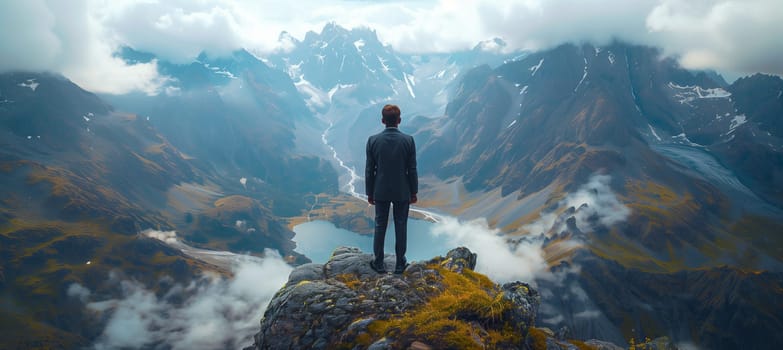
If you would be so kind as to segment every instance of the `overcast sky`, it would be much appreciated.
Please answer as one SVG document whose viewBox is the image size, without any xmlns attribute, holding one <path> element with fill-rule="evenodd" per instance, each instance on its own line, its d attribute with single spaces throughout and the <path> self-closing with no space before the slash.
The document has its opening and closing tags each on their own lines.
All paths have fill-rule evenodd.
<svg viewBox="0 0 783 350">
<path fill-rule="evenodd" d="M 783 75 L 783 6 L 779 0 L 457 0 L 326 1 L 322 0 L 253 1 L 231 0 L 27 0 L 21 1 L 2 0 L 0 6 L 0 70 L 47 70 L 61 73 L 87 89 L 98 92 L 119 93 L 136 90 L 154 93 L 165 78 L 158 76 L 155 64 L 128 65 L 113 56 L 118 46 L 127 45 L 175 62 L 187 62 L 203 51 L 218 55 L 242 47 L 261 54 L 279 49 L 277 37 L 284 30 L 301 39 L 308 30 L 320 31 L 324 24 L 331 21 L 348 28 L 367 26 L 376 30 L 381 40 L 402 52 L 441 52 L 471 48 L 479 41 L 497 37 L 504 38 L 513 48 L 544 49 L 566 42 L 589 41 L 599 45 L 616 38 L 633 43 L 657 46 L 689 68 L 712 68 L 732 77 L 757 72 Z"/>
</svg>

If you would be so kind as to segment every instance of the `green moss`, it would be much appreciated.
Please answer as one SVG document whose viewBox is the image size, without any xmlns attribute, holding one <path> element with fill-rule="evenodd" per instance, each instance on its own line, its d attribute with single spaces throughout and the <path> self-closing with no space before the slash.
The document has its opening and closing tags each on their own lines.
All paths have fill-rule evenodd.
<svg viewBox="0 0 783 350">
<path fill-rule="evenodd" d="M 546 341 L 547 336 L 545 332 L 539 328 L 531 327 L 529 331 L 528 339 L 528 343 L 532 350 L 547 350 Z"/>
<path fill-rule="evenodd" d="M 361 286 L 362 282 L 357 278 L 355 274 L 347 273 L 343 273 L 345 274 L 340 274 L 336 276 L 334 278 L 343 283 L 349 288 L 353 290 L 356 290 Z"/>
<path fill-rule="evenodd" d="M 503 298 L 502 291 L 485 276 L 466 270 L 462 273 L 456 273 L 440 267 L 436 263 L 427 267 L 438 270 L 443 291 L 430 299 L 425 305 L 400 317 L 387 320 L 375 321 L 368 327 L 373 340 L 386 336 L 392 339 L 418 339 L 436 348 L 449 348 L 472 349 L 497 348 L 512 344 L 519 344 L 523 336 L 502 317 L 513 305 Z M 370 345 L 360 342 L 361 345 Z"/>
</svg>

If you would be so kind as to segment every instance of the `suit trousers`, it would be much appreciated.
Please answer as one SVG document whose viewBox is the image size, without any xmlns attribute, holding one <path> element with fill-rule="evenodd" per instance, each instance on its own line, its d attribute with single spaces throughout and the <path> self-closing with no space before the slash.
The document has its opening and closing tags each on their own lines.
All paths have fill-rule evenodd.
<svg viewBox="0 0 783 350">
<path fill-rule="evenodd" d="M 395 229 L 395 244 L 396 264 L 403 267 L 407 262 L 405 256 L 407 245 L 407 222 L 409 211 L 410 201 L 381 201 L 375 200 L 375 230 L 374 235 L 373 248 L 376 264 L 383 264 L 385 236 L 388 223 L 390 206 L 393 206 L 393 213 Z"/>
</svg>

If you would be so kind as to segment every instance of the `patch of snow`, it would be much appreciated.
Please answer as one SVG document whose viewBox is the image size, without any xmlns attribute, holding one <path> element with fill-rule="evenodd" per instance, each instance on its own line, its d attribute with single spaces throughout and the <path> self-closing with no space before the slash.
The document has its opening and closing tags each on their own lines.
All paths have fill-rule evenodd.
<svg viewBox="0 0 783 350">
<path fill-rule="evenodd" d="M 327 42 L 321 41 L 321 44 L 320 49 L 326 49 L 324 48 L 328 47 L 329 44 Z"/>
<path fill-rule="evenodd" d="M 688 104 L 697 99 L 727 98 L 731 97 L 731 93 L 721 88 L 714 88 L 706 89 L 699 86 L 682 86 L 669 81 L 668 86 L 672 89 L 678 91 L 674 96 L 678 98 L 681 104 Z"/>
<path fill-rule="evenodd" d="M 147 115 L 146 120 L 149 121 L 150 119 L 149 115 L 148 117 Z"/>
<path fill-rule="evenodd" d="M 434 76 L 437 79 L 442 79 L 445 75 L 446 71 L 445 69 L 440 71 Z"/>
<path fill-rule="evenodd" d="M 732 119 L 730 124 L 728 133 L 726 134 L 730 134 L 733 133 L 736 129 L 738 127 L 746 123 L 747 119 L 745 115 L 743 114 L 741 115 L 737 115 Z"/>
<path fill-rule="evenodd" d="M 648 124 L 649 128 L 653 135 L 658 141 L 662 141 L 662 140 L 656 132 L 652 126 L 653 125 Z"/>
<path fill-rule="evenodd" d="M 528 56 L 526 55 L 528 54 L 525 53 L 521 54 L 510 59 L 505 62 L 512 61 L 518 61 L 523 59 Z"/>
<path fill-rule="evenodd" d="M 344 66 L 345 60 L 345 55 L 343 55 L 340 66 L 339 71 L 340 72 L 342 72 Z"/>
<path fill-rule="evenodd" d="M 723 115 L 722 117 L 720 114 L 716 114 L 715 116 L 715 120 L 719 121 L 722 120 Z"/>
<path fill-rule="evenodd" d="M 364 60 L 363 61 L 362 65 L 369 71 L 374 74 L 376 73 L 376 70 L 373 69 L 368 66 Z"/>
<path fill-rule="evenodd" d="M 779 92 L 777 96 L 778 99 L 782 97 L 780 96 L 783 96 L 783 90 L 779 91 Z"/>
<path fill-rule="evenodd" d="M 225 69 L 221 70 L 217 70 L 214 72 L 215 74 L 223 76 L 230 79 L 239 79 L 234 74 L 229 71 Z"/>
<path fill-rule="evenodd" d="M 608 51 L 607 59 L 612 66 L 615 62 L 615 55 L 610 51 Z"/>
<path fill-rule="evenodd" d="M 360 52 L 361 52 L 362 47 L 365 46 L 365 43 L 363 39 L 356 40 L 353 44 L 359 53 Z"/>
<path fill-rule="evenodd" d="M 239 179 L 239 181 L 243 186 L 244 187 L 246 188 L 247 178 L 243 177 Z"/>
<path fill-rule="evenodd" d="M 413 91 L 412 85 L 415 85 L 415 81 L 412 83 L 411 81 L 413 77 L 408 75 L 407 73 L 404 73 L 404 79 L 408 90 L 411 96 L 415 99 L 416 97 Z"/>
<path fill-rule="evenodd" d="M 32 139 L 32 137 L 33 136 L 29 135 L 27 137 L 28 140 Z"/>
<path fill-rule="evenodd" d="M 324 64 L 325 55 L 316 54 L 315 56 L 317 57 L 321 64 Z"/>
<path fill-rule="evenodd" d="M 332 101 L 334 94 L 338 91 L 342 89 L 349 88 L 355 86 L 355 84 L 336 84 L 335 86 L 328 91 L 327 95 L 330 102 Z"/>
<path fill-rule="evenodd" d="M 89 122 L 90 120 L 90 118 L 86 115 L 84 115 L 82 116 L 85 121 L 85 122 Z"/>
<path fill-rule="evenodd" d="M 601 51 L 601 49 L 597 47 L 594 47 L 595 53 L 596 58 L 600 53 Z"/>
<path fill-rule="evenodd" d="M 405 74 L 408 78 L 412 85 L 412 86 L 416 86 L 415 76 L 407 74 L 406 72 Z"/>
<path fill-rule="evenodd" d="M 528 89 L 528 85 L 524 85 L 520 91 L 520 95 L 525 94 L 526 94 L 526 93 Z"/>
<path fill-rule="evenodd" d="M 515 83 L 514 86 L 516 87 L 520 87 L 521 84 L 519 83 Z"/>
<path fill-rule="evenodd" d="M 388 72 L 390 69 L 386 63 L 386 61 L 382 58 L 380 56 L 376 56 L 381 64 L 384 71 Z"/>
<path fill-rule="evenodd" d="M 684 132 L 680 134 L 672 137 L 672 139 L 674 139 L 678 140 L 682 143 L 686 144 L 690 146 L 699 147 L 704 147 L 703 145 L 697 144 L 688 139 L 687 135 Z"/>
<path fill-rule="evenodd" d="M 33 91 L 35 91 L 40 84 L 37 81 L 36 83 L 36 79 L 29 79 L 24 82 L 18 84 L 18 86 L 22 87 L 26 87 L 29 88 Z"/>
<path fill-rule="evenodd" d="M 535 76 L 536 72 L 539 70 L 542 65 L 544 61 L 544 58 L 542 58 L 537 65 L 535 65 L 529 68 L 529 69 L 531 72 L 531 76 Z"/>
<path fill-rule="evenodd" d="M 506 128 L 507 129 L 511 127 L 517 123 L 517 120 L 513 120 Z"/>
<path fill-rule="evenodd" d="M 583 75 L 581 79 L 577 85 L 574 90 L 574 92 L 577 92 L 578 89 L 582 83 L 585 79 L 588 73 L 588 69 L 587 60 L 585 56 L 584 58 L 584 62 L 585 66 L 584 67 L 584 71 Z"/>
<path fill-rule="evenodd" d="M 301 61 L 297 64 L 291 64 L 287 65 L 287 69 L 289 73 L 289 76 L 293 79 L 301 75 L 301 67 L 303 63 L 303 61 Z"/>
</svg>

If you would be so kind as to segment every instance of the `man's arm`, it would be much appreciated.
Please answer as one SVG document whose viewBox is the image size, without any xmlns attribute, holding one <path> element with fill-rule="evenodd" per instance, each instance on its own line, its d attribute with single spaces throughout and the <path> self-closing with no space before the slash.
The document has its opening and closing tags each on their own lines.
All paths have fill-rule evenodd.
<svg viewBox="0 0 783 350">
<path fill-rule="evenodd" d="M 366 155 L 365 178 L 365 190 L 368 200 L 369 204 L 374 204 L 374 200 L 373 196 L 376 171 L 377 164 L 371 151 L 371 142 L 372 138 L 370 137 L 367 142 L 366 149 Z"/>
<path fill-rule="evenodd" d="M 416 151 L 415 142 L 412 136 L 410 136 L 411 146 L 412 151 L 408 158 L 406 166 L 407 167 L 406 171 L 408 178 L 408 182 L 410 187 L 411 199 L 411 203 L 417 203 L 418 183 L 417 164 L 416 155 Z"/>
</svg>

